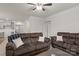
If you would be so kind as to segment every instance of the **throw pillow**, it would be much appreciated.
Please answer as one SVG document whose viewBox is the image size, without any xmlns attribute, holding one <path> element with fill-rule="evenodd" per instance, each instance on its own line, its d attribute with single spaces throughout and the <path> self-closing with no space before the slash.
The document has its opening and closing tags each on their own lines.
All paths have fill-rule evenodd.
<svg viewBox="0 0 79 59">
<path fill-rule="evenodd" d="M 39 40 L 37 41 L 41 41 L 44 42 L 44 37 L 39 37 Z"/>
<path fill-rule="evenodd" d="M 62 36 L 57 36 L 57 41 L 63 41 Z"/>
<path fill-rule="evenodd" d="M 22 38 L 18 38 L 14 40 L 13 41 L 16 46 L 16 48 L 17 48 L 22 45 L 24 44 L 22 40 L 20 39 Z"/>
</svg>

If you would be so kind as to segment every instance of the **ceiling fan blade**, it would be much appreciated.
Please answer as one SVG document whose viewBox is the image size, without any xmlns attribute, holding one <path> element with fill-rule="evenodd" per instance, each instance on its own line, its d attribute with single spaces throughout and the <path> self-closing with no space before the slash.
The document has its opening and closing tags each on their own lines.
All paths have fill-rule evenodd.
<svg viewBox="0 0 79 59">
<path fill-rule="evenodd" d="M 51 6 L 53 4 L 51 3 L 46 3 L 48 4 L 43 4 L 43 6 Z"/>
<path fill-rule="evenodd" d="M 30 5 L 36 5 L 33 3 L 26 3 Z"/>
<path fill-rule="evenodd" d="M 35 10 L 37 8 L 32 9 Z"/>
</svg>

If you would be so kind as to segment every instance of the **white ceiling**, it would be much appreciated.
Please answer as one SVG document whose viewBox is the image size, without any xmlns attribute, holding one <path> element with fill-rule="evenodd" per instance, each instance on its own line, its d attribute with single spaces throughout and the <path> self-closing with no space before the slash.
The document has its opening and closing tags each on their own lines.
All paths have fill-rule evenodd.
<svg viewBox="0 0 79 59">
<path fill-rule="evenodd" d="M 51 15 L 53 15 L 62 11 L 67 10 L 73 7 L 79 6 L 79 4 L 77 3 L 53 3 L 53 5 L 51 6 L 46 7 L 45 5 L 44 9 L 45 7 L 45 11 L 35 11 L 31 10 L 35 7 L 33 6 L 31 6 L 25 3 L 0 3 L 0 18 L 5 18 L 12 19 L 23 20 L 27 19 L 31 16 L 35 16 L 43 18 L 47 17 Z"/>
</svg>

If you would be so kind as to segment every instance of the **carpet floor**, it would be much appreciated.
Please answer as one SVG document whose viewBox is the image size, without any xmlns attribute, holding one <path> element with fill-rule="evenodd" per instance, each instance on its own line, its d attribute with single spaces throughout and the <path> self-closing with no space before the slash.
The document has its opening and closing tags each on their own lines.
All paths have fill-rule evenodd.
<svg viewBox="0 0 79 59">
<path fill-rule="evenodd" d="M 72 56 L 72 55 L 61 50 L 56 48 L 50 47 L 50 49 L 37 55 L 35 56 Z"/>
</svg>

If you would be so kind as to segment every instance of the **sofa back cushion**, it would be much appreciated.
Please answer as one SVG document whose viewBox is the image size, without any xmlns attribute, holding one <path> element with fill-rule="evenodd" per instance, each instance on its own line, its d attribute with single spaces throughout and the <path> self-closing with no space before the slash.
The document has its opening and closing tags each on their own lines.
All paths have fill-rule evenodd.
<svg viewBox="0 0 79 59">
<path fill-rule="evenodd" d="M 76 33 L 76 37 L 75 44 L 78 45 L 79 45 L 79 33 Z"/>
<path fill-rule="evenodd" d="M 76 33 L 76 39 L 79 39 L 79 33 Z"/>
<path fill-rule="evenodd" d="M 63 36 L 63 41 L 66 43 L 70 44 L 74 44 L 75 42 L 76 37 L 75 39 L 76 35 L 76 33 L 70 33 L 69 36 Z"/>
<path fill-rule="evenodd" d="M 76 39 L 75 44 L 78 45 L 79 45 L 79 39 Z"/>
<path fill-rule="evenodd" d="M 63 40 L 63 42 L 70 44 L 74 44 L 76 40 L 76 33 L 63 32 L 58 32 L 57 35 L 62 36 Z"/>
<path fill-rule="evenodd" d="M 31 33 L 31 34 L 30 38 L 32 43 L 34 43 L 38 41 L 40 36 L 42 37 L 44 35 L 41 33 Z"/>
<path fill-rule="evenodd" d="M 66 36 L 62 36 L 63 42 L 68 43 L 69 39 L 70 38 Z"/>
<path fill-rule="evenodd" d="M 76 39 L 76 33 L 70 33 L 70 44 L 73 44 L 74 46 Z"/>
<path fill-rule="evenodd" d="M 37 37 L 32 37 L 34 38 L 29 38 L 31 39 L 31 43 L 36 43 L 37 42 L 39 38 Z"/>
<path fill-rule="evenodd" d="M 38 41 L 39 40 L 39 36 L 43 36 L 43 34 L 41 33 L 23 33 L 21 34 L 20 34 L 23 41 L 23 42 L 28 44 L 29 43 L 34 43 Z"/>
<path fill-rule="evenodd" d="M 31 43 L 30 34 L 31 33 L 22 33 L 20 34 L 22 41 L 26 44 Z"/>
<path fill-rule="evenodd" d="M 68 43 L 70 34 L 69 32 L 58 32 L 57 34 L 58 36 L 62 36 L 62 38 L 63 42 Z"/>
<path fill-rule="evenodd" d="M 21 34 L 16 34 L 9 36 L 8 35 L 8 40 L 9 42 L 13 40 L 19 38 L 17 37 L 21 37 L 21 39 L 24 43 L 25 44 L 29 44 L 37 42 L 39 40 L 39 36 L 43 36 L 43 34 L 41 33 L 19 33 Z"/>
<path fill-rule="evenodd" d="M 70 33 L 68 32 L 58 32 L 57 35 L 60 36 L 69 36 Z"/>
</svg>

